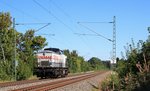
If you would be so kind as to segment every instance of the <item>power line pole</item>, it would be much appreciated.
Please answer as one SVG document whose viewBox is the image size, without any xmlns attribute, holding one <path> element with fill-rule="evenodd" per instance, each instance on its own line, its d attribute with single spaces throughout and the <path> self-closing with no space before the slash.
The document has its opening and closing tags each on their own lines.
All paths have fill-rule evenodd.
<svg viewBox="0 0 150 91">
<path fill-rule="evenodd" d="M 14 66 L 15 74 L 14 78 L 16 82 L 17 73 L 16 66 L 17 66 L 16 55 L 16 37 L 15 24 L 15 18 L 13 18 L 13 23 L 14 35 L 14 62 L 13 60 Z"/>
<path fill-rule="evenodd" d="M 113 22 L 113 51 L 114 55 L 113 56 L 114 60 L 113 63 L 116 63 L 116 17 L 114 15 Z"/>
<path fill-rule="evenodd" d="M 76 22 L 81 25 L 85 28 L 94 33 L 95 33 L 95 35 L 91 34 L 84 34 L 76 33 L 74 34 L 81 35 L 86 35 L 95 36 L 99 36 L 105 39 L 107 39 L 107 40 L 112 42 L 112 53 L 113 51 L 112 57 L 110 62 L 111 64 L 112 69 L 116 63 L 116 18 L 117 17 L 113 16 L 113 21 L 111 22 Z M 98 33 L 86 26 L 81 24 L 82 23 L 112 23 L 113 25 L 113 30 L 112 39 L 110 39 Z"/>
<path fill-rule="evenodd" d="M 116 64 L 116 17 L 114 15 L 113 19 L 113 23 L 112 21 L 113 25 L 113 47 L 112 45 L 113 50 L 111 51 L 113 51 L 113 55 L 111 63 L 112 67 Z"/>
<path fill-rule="evenodd" d="M 13 22 L 14 36 L 14 61 L 13 59 L 12 64 L 15 64 L 11 66 L 14 66 L 14 70 L 15 70 L 13 74 L 11 75 L 14 76 L 15 82 L 17 79 L 17 70 L 16 69 L 18 65 L 18 61 L 16 59 L 16 53 L 17 55 L 16 48 L 16 33 L 15 26 L 18 25 L 32 25 L 43 24 L 47 24 L 43 26 L 36 30 L 35 32 L 39 32 L 37 31 L 41 30 L 46 27 L 50 25 L 52 23 L 17 23 L 15 22 L 15 18 L 13 18 Z M 13 71 L 12 70 L 12 72 L 13 72 Z"/>
</svg>

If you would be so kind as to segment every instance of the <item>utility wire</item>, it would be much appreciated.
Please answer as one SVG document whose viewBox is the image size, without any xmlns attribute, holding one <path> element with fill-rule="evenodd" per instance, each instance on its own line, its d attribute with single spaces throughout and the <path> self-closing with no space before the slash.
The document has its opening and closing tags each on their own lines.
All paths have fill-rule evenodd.
<svg viewBox="0 0 150 91">
<path fill-rule="evenodd" d="M 53 3 L 54 6 L 59 10 L 68 18 L 70 18 L 71 23 L 72 21 L 72 17 L 67 13 L 58 5 L 52 0 L 48 0 L 50 1 L 48 2 L 52 1 L 50 2 Z"/>
<path fill-rule="evenodd" d="M 47 23 L 46 25 L 38 29 L 36 29 L 36 31 L 34 32 L 36 32 L 50 25 L 52 23 Z"/>
<path fill-rule="evenodd" d="M 53 39 L 60 43 L 61 44 L 62 44 L 66 44 L 69 49 L 69 46 L 72 47 L 69 45 L 70 46 L 67 45 L 71 43 L 71 42 L 67 40 L 66 40 L 62 42 L 61 40 L 61 43 L 59 41 L 58 39 L 55 39 L 51 37 Z M 51 28 L 53 27 L 53 29 L 51 29 L 52 31 L 57 30 L 53 25 Z M 59 37 L 64 37 L 61 35 L 59 35 Z"/>
<path fill-rule="evenodd" d="M 39 25 L 48 24 L 50 23 L 17 23 L 14 25 Z"/>
<path fill-rule="evenodd" d="M 21 13 L 22 14 L 27 16 L 37 21 L 37 20 L 40 21 L 39 19 L 23 11 L 13 6 L 8 4 L 5 2 L 3 2 L 4 6 L 5 4 L 6 6 L 11 8 Z"/>
<path fill-rule="evenodd" d="M 79 33 L 75 33 L 73 34 L 80 35 L 84 35 L 95 36 L 100 36 L 96 34 L 88 34 L 82 33 L 84 34 Z"/>
<path fill-rule="evenodd" d="M 64 11 L 60 6 L 56 4 L 53 0 L 49 0 L 50 3 L 50 1 L 54 4 L 53 5 L 57 6 L 55 7 L 60 10 L 66 17 L 70 18 L 71 23 L 73 21 L 71 16 Z M 83 37 L 79 36 L 82 41 L 81 42 L 86 46 L 87 46 L 88 49 L 92 50 L 92 46 L 91 48 L 88 43 L 87 43 Z M 90 34 L 83 34 L 75 33 L 73 34 L 80 35 L 92 35 Z M 99 35 L 94 35 L 93 33 L 93 36 L 97 36 Z"/>
<path fill-rule="evenodd" d="M 68 48 L 72 46 L 68 44 L 70 43 L 66 43 L 58 40 L 50 36 L 51 38 L 52 39 L 56 41 L 54 42 L 61 44 L 59 45 L 64 45 L 68 47 Z"/>
<path fill-rule="evenodd" d="M 38 35 L 44 35 L 51 36 L 55 36 L 55 34 L 35 34 Z"/>
<path fill-rule="evenodd" d="M 47 24 L 43 26 L 37 29 L 36 29 L 35 33 L 36 32 L 50 25 L 52 23 L 17 23 L 14 25 L 24 25 L 22 26 L 27 25 L 32 25 L 43 24 Z"/>
<path fill-rule="evenodd" d="M 39 3 L 35 0 L 32 1 L 36 4 L 49 14 L 53 16 L 55 19 L 61 23 L 70 30 L 72 31 L 73 34 L 74 32 L 74 30 L 70 27 L 67 25 L 56 16 L 52 13 L 46 8 Z M 68 42 L 69 42 L 69 41 L 68 40 Z"/>
<path fill-rule="evenodd" d="M 4 2 L 3 2 L 5 5 L 11 8 L 12 8 L 17 11 L 24 15 L 28 16 L 33 19 L 35 20 L 39 20 L 40 21 L 39 19 L 34 17 L 27 13 L 15 7 Z M 46 25 L 36 30 L 36 32 L 40 30 L 49 25 L 51 24 L 49 23 L 17 23 L 14 25 L 33 25 L 42 24 L 46 24 Z"/>
<path fill-rule="evenodd" d="M 112 22 L 77 22 L 80 23 L 114 23 Z"/>
<path fill-rule="evenodd" d="M 104 36 L 96 32 L 90 28 L 84 25 L 79 22 L 77 22 L 78 24 L 85 28 L 94 33 L 98 36 L 103 37 L 101 38 L 107 39 L 107 40 L 112 42 L 112 40 L 108 38 L 107 38 Z"/>
<path fill-rule="evenodd" d="M 45 11 L 51 15 L 58 21 L 63 24 L 66 27 L 74 33 L 75 33 L 73 29 L 64 23 L 63 21 L 60 20 L 57 16 L 54 15 L 52 12 L 49 11 L 48 9 L 45 8 L 44 6 L 41 5 L 40 3 L 37 2 L 36 0 L 33 0 L 34 3 L 36 4 L 40 7 Z M 86 46 L 88 46 L 88 44 L 84 42 Z M 65 15 L 69 16 L 64 11 Z M 54 38 L 53 38 L 54 39 Z M 81 38 L 82 39 L 82 38 Z M 83 40 L 82 40 L 83 41 Z M 68 43 L 67 43 L 68 44 Z"/>
<path fill-rule="evenodd" d="M 52 13 L 46 8 L 35 0 L 33 0 L 33 2 L 43 9 L 45 11 L 51 15 L 58 21 L 64 25 L 66 27 L 73 32 L 74 32 L 73 29 L 66 24 L 62 21 L 56 16 Z"/>
<path fill-rule="evenodd" d="M 58 5 L 52 0 L 49 0 L 50 3 L 54 3 L 52 4 L 60 11 L 68 18 L 70 18 L 70 22 L 73 22 L 73 20 L 71 16 L 67 13 Z M 85 42 L 86 41 L 82 38 L 84 37 L 79 36 L 82 41 L 81 41 L 85 46 L 86 44 L 87 48 L 89 48 L 91 51 L 91 47 L 89 47 L 89 44 Z M 75 32 L 74 34 L 76 34 Z"/>
</svg>

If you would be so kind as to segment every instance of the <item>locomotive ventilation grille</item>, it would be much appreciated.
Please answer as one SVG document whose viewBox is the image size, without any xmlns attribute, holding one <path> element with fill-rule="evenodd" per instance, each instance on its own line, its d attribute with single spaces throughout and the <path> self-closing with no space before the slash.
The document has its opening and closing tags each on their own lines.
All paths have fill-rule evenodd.
<svg viewBox="0 0 150 91">
<path fill-rule="evenodd" d="M 41 61 L 41 66 L 45 66 L 45 67 L 49 66 L 49 61 Z"/>
</svg>

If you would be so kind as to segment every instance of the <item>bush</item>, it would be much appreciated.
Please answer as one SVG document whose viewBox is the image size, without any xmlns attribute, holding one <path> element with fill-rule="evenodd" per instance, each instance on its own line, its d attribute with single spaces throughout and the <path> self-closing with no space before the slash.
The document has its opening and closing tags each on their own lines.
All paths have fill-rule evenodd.
<svg viewBox="0 0 150 91">
<path fill-rule="evenodd" d="M 27 65 L 29 64 L 24 63 L 26 62 L 21 61 L 20 60 L 19 65 L 17 68 L 17 80 L 24 80 L 30 77 L 32 74 L 31 68 Z"/>
<path fill-rule="evenodd" d="M 119 91 L 120 89 L 120 81 L 118 75 L 118 74 L 113 72 L 113 73 L 106 78 L 102 83 L 101 88 L 102 91 L 106 91 L 110 90 L 115 91 Z"/>
<path fill-rule="evenodd" d="M 10 65 L 10 62 L 6 60 L 4 62 L 3 59 L 0 63 L 0 80 L 4 81 L 7 80 L 11 80 L 13 75 L 12 76 L 13 72 L 12 65 Z"/>
</svg>

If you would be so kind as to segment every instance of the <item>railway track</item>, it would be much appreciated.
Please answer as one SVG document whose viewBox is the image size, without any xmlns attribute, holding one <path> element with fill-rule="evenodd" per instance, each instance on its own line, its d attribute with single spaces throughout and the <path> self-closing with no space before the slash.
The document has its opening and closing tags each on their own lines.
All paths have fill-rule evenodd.
<svg viewBox="0 0 150 91">
<path fill-rule="evenodd" d="M 25 80 L 12 82 L 0 83 L 0 88 L 12 86 L 24 84 L 29 83 L 38 82 L 40 80 L 36 79 L 33 79 L 35 80 Z"/>
<path fill-rule="evenodd" d="M 40 79 L 26 80 L 18 81 L 12 82 L 0 83 L 0 88 L 13 86 L 26 84 L 33 83 L 37 82 L 50 80 L 54 80 L 56 78 L 51 78 L 47 79 Z M 90 74 L 88 73 L 83 73 L 81 74 L 73 74 L 66 76 L 69 77 L 77 76 L 85 74 Z M 56 79 L 60 79 L 62 78 L 58 78 Z"/>
<path fill-rule="evenodd" d="M 105 71 L 97 73 L 89 72 L 91 73 L 82 74 L 70 75 L 64 78 L 54 79 L 46 79 L 38 80 L 40 79 L 28 80 L 14 82 L 0 83 L 0 91 L 9 91 L 7 90 L 11 91 L 9 90 L 18 91 L 27 91 L 34 90 L 38 91 L 49 90 L 64 86 L 69 84 L 77 82 L 91 77 L 95 76 L 95 75 L 104 73 Z"/>
<path fill-rule="evenodd" d="M 68 79 L 65 79 L 57 81 L 46 83 L 45 83 L 38 85 L 31 86 L 23 88 L 12 90 L 15 91 L 32 91 L 30 90 L 39 91 L 46 91 L 54 89 L 60 87 L 71 84 L 77 82 L 90 78 L 100 74 L 105 73 L 105 71 L 104 71 L 102 72 L 101 72 L 89 74 L 84 75 L 72 78 Z"/>
</svg>

